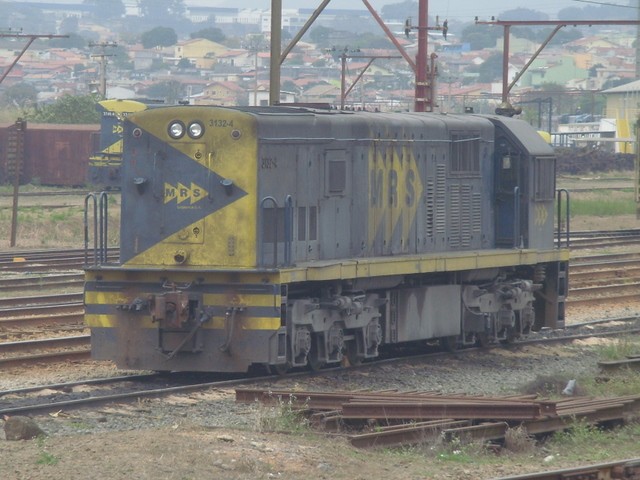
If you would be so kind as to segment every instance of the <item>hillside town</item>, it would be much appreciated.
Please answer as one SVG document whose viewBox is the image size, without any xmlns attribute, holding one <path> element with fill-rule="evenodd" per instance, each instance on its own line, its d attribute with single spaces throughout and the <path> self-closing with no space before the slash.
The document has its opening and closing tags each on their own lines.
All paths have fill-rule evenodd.
<svg viewBox="0 0 640 480">
<path fill-rule="evenodd" d="M 170 104 L 265 105 L 269 102 L 270 10 L 198 6 L 183 1 L 66 1 L 51 2 L 0 2 L 3 30 L 0 36 L 0 63 L 6 75 L 0 87 L 0 101 L 9 106 L 27 108 L 55 101 L 65 94 L 84 95 L 93 93 L 108 98 L 145 98 Z M 628 138 L 638 113 L 640 85 L 636 70 L 636 26 L 566 27 L 527 65 L 548 34 L 542 29 L 512 29 L 507 73 L 510 80 L 527 67 L 510 92 L 512 102 L 522 106 L 524 115 L 541 130 L 558 132 L 563 124 L 581 124 L 580 128 L 602 132 L 619 139 Z M 327 104 L 344 108 L 400 111 L 412 109 L 414 73 L 366 8 L 351 10 L 330 9 L 326 8 L 305 36 L 295 46 L 281 65 L 281 103 Z M 501 100 L 503 32 L 501 27 L 483 24 L 458 25 L 434 15 L 430 17 L 429 48 L 437 73 L 435 84 L 436 111 L 492 113 Z M 415 58 L 417 33 L 406 27 L 417 8 L 417 2 L 408 1 L 382 8 L 380 16 L 407 54 Z M 282 40 L 285 47 L 313 14 L 313 9 L 285 9 L 282 14 Z M 501 14 L 536 18 L 536 11 L 519 9 Z M 39 35 L 8 72 L 31 35 Z M 50 33 L 64 38 L 43 38 Z M 43 20 L 34 22 L 34 11 Z M 622 143 L 615 148 L 625 150 Z"/>
</svg>

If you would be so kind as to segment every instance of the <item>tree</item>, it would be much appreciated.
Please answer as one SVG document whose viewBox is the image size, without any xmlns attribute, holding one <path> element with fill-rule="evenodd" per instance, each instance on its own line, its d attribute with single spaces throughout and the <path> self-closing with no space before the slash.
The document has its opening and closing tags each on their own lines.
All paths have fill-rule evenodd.
<svg viewBox="0 0 640 480">
<path fill-rule="evenodd" d="M 322 26 L 318 26 L 310 31 L 309 34 L 310 39 L 316 44 L 323 47 L 329 46 L 331 38 L 332 38 L 335 32 L 333 29 L 326 27 Z"/>
<path fill-rule="evenodd" d="M 177 64 L 177 68 L 182 70 L 184 69 L 188 69 L 193 68 L 193 66 L 188 58 L 184 57 L 186 58 L 181 58 Z"/>
<path fill-rule="evenodd" d="M 49 40 L 48 46 L 52 48 L 65 48 L 69 49 L 74 48 L 81 49 L 85 48 L 87 43 L 85 39 L 79 35 L 74 33 L 70 33 L 68 38 L 54 38 Z"/>
<path fill-rule="evenodd" d="M 79 124 L 85 124 L 100 123 L 101 118 L 96 109 L 97 97 L 93 95 L 75 96 L 66 93 L 55 102 L 39 109 L 33 114 L 28 116 L 28 120 L 35 122 L 46 123 Z"/>
<path fill-rule="evenodd" d="M 114 56 L 109 57 L 109 62 L 112 63 L 115 68 L 119 70 L 133 70 L 133 63 L 130 58 L 127 49 L 120 45 L 115 45 L 117 46 L 111 48 L 108 52 Z"/>
<path fill-rule="evenodd" d="M 502 77 L 503 58 L 502 53 L 495 53 L 490 56 L 481 64 L 473 70 L 477 71 L 478 75 L 477 82 L 482 83 L 489 83 Z"/>
<path fill-rule="evenodd" d="M 186 94 L 185 87 L 179 82 L 174 80 L 170 81 L 160 82 L 150 86 L 143 93 L 149 98 L 164 100 L 167 105 L 175 104 L 184 98 Z"/>
<path fill-rule="evenodd" d="M 361 48 L 379 48 L 383 49 L 388 48 L 392 48 L 392 45 L 389 39 L 383 34 L 377 34 L 369 32 L 357 35 L 355 39 L 351 44 L 356 45 Z"/>
<path fill-rule="evenodd" d="M 410 17 L 414 18 L 418 18 L 418 2 L 414 0 L 405 0 L 405 1 L 393 4 L 384 5 L 381 10 L 381 13 L 384 19 L 402 20 Z"/>
<path fill-rule="evenodd" d="M 461 41 L 464 43 L 469 43 L 471 50 L 480 50 L 486 48 L 495 46 L 497 39 L 502 37 L 503 33 L 503 28 L 488 28 L 484 25 L 473 24 L 463 29 L 461 36 Z"/>
<path fill-rule="evenodd" d="M 202 39 L 206 39 L 215 42 L 220 43 L 225 41 L 226 37 L 222 31 L 218 28 L 209 27 L 204 29 L 199 30 L 190 34 L 190 38 L 195 39 L 197 38 Z"/>
<path fill-rule="evenodd" d="M 0 100 L 1 104 L 5 106 L 14 107 L 22 109 L 36 104 L 37 100 L 37 90 L 33 85 L 26 83 L 19 83 L 6 88 Z"/>
<path fill-rule="evenodd" d="M 169 27 L 157 27 L 143 33 L 142 32 L 141 39 L 142 44 L 146 48 L 153 48 L 159 46 L 167 46 L 176 45 L 178 38 L 174 29 Z"/>
<path fill-rule="evenodd" d="M 92 7 L 92 14 L 95 19 L 107 19 L 123 17 L 126 13 L 126 9 L 122 0 L 84 0 L 82 4 Z"/>
</svg>

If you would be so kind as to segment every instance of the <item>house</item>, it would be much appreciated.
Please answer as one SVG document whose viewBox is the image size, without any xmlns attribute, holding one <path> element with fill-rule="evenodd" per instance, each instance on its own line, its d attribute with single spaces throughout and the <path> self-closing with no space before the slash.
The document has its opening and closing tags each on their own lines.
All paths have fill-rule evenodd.
<svg viewBox="0 0 640 480">
<path fill-rule="evenodd" d="M 334 105 L 339 105 L 340 101 L 340 88 L 336 86 L 326 83 L 314 85 L 302 92 L 300 99 L 301 102 L 306 103 L 314 103 L 319 104 L 326 103 Z"/>
<path fill-rule="evenodd" d="M 199 69 L 205 69 L 210 70 L 217 61 L 217 56 L 228 51 L 227 47 L 218 43 L 205 39 L 192 39 L 187 41 L 181 42 L 176 45 L 174 54 L 175 58 L 179 60 L 185 58 L 189 59 L 194 66 Z"/>
<path fill-rule="evenodd" d="M 225 106 L 235 106 L 243 104 L 246 104 L 247 91 L 235 83 L 231 82 L 213 82 L 206 85 L 201 95 L 192 97 L 195 105 L 208 105 L 213 104 Z"/>
<path fill-rule="evenodd" d="M 539 87 L 546 83 L 551 83 L 563 85 L 572 80 L 588 78 L 589 72 L 587 68 L 581 68 L 577 65 L 575 57 L 566 55 L 565 56 L 536 59 L 524 74 L 521 79 L 521 86 L 528 87 Z"/>
<path fill-rule="evenodd" d="M 602 91 L 606 99 L 605 116 L 615 120 L 616 130 L 616 138 L 628 140 L 616 144 L 616 152 L 633 153 L 633 146 L 636 142 L 629 142 L 628 139 L 635 137 L 634 126 L 640 114 L 640 79 L 632 82 Z"/>
</svg>

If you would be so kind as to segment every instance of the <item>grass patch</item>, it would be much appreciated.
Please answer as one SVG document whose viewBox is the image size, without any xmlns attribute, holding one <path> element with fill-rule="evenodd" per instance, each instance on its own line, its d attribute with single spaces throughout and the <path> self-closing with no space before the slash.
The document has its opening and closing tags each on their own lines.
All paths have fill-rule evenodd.
<svg viewBox="0 0 640 480">
<path fill-rule="evenodd" d="M 36 459 L 36 464 L 41 465 L 56 465 L 59 461 L 58 457 L 50 453 L 45 450 L 45 436 L 39 436 L 36 441 L 39 449 L 41 450 L 37 460 Z"/>
<path fill-rule="evenodd" d="M 72 194 L 59 197 L 25 197 L 19 201 L 16 234 L 16 248 L 82 248 L 84 244 L 84 196 L 80 194 Z M 108 215 L 108 235 L 107 244 L 111 247 L 119 245 L 120 215 L 120 201 L 119 194 L 115 194 L 108 197 L 109 208 Z M 11 198 L 0 198 L 0 248 L 8 246 L 11 235 L 12 213 L 12 203 Z M 88 217 L 90 238 L 89 243 L 93 246 L 93 210 Z M 30 186 L 23 186 L 21 192 L 35 191 L 40 192 L 57 190 L 50 188 L 46 190 Z"/>
<path fill-rule="evenodd" d="M 636 210 L 636 205 L 631 195 L 628 195 L 629 198 L 608 198 L 607 194 L 602 194 L 602 198 L 596 199 L 571 199 L 570 208 L 570 212 L 571 218 L 578 216 L 609 216 L 628 215 L 635 214 Z"/>
<path fill-rule="evenodd" d="M 606 430 L 580 421 L 576 421 L 565 431 L 554 433 L 544 444 L 545 449 L 564 459 L 577 462 L 592 463 L 604 462 L 629 456 L 637 456 L 637 451 L 636 447 L 640 432 L 640 426 L 636 423 L 621 427 Z"/>
<path fill-rule="evenodd" d="M 49 452 L 44 451 L 42 452 L 41 452 L 39 457 L 36 463 L 40 465 L 56 465 L 59 461 L 59 459 L 54 455 L 49 453 Z"/>
<path fill-rule="evenodd" d="M 604 360 L 620 360 L 636 355 L 640 355 L 640 345 L 637 340 L 629 337 L 623 337 L 614 340 L 603 345 L 596 347 L 599 355 Z"/>
<path fill-rule="evenodd" d="M 255 411 L 255 429 L 259 432 L 272 431 L 270 432 L 283 431 L 297 433 L 305 432 L 309 430 L 309 422 L 305 415 L 305 409 L 300 407 L 295 397 L 287 397 L 289 398 L 278 397 L 276 405 L 272 405 L 257 403 Z"/>
</svg>

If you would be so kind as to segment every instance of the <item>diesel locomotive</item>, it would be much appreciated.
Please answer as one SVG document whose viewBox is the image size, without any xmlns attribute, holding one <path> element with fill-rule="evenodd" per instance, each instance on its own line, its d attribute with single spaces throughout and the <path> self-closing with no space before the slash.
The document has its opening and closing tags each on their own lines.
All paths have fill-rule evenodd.
<svg viewBox="0 0 640 480">
<path fill-rule="evenodd" d="M 120 189 L 121 178 L 123 121 L 128 114 L 146 109 L 147 104 L 133 100 L 118 100 L 112 99 L 98 102 L 95 106 L 101 117 L 99 150 L 94 152 L 89 158 L 88 174 L 88 183 L 107 190 Z"/>
<path fill-rule="evenodd" d="M 555 180 L 554 150 L 525 121 L 497 115 L 358 112 L 317 109 L 299 106 L 248 107 L 176 106 L 150 109 L 128 115 L 124 123 L 120 247 L 120 261 L 111 263 L 98 254 L 86 269 L 85 306 L 94 358 L 112 360 L 121 368 L 166 371 L 244 372 L 254 365 L 281 372 L 293 367 L 319 368 L 344 362 L 357 364 L 395 346 L 419 346 L 438 341 L 448 348 L 511 340 L 543 327 L 563 327 L 568 273 L 568 235 L 556 239 L 555 218 L 559 200 Z"/>
</svg>

